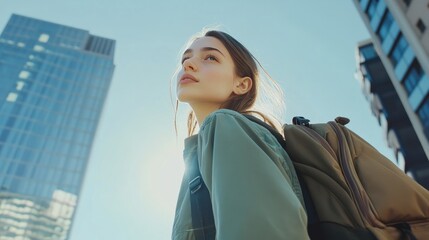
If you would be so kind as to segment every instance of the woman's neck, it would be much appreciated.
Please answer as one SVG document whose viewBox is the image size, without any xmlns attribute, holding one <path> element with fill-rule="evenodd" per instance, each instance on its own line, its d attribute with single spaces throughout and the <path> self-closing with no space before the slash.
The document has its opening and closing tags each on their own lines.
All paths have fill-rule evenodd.
<svg viewBox="0 0 429 240">
<path fill-rule="evenodd" d="M 198 126 L 202 126 L 201 125 L 207 116 L 211 113 L 219 109 L 220 108 L 220 104 L 206 103 L 202 104 L 190 104 L 194 112 L 197 119 L 198 125 Z"/>
</svg>

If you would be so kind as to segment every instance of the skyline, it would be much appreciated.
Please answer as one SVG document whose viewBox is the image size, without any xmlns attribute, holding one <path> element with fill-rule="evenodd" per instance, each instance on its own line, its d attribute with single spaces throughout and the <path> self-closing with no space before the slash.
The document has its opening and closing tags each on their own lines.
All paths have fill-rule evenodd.
<svg viewBox="0 0 429 240">
<path fill-rule="evenodd" d="M 358 42 L 367 39 L 369 35 L 352 2 L 328 3 L 313 1 L 309 3 L 286 1 L 270 1 L 269 12 L 257 14 L 267 6 L 263 3 L 248 4 L 244 1 L 218 1 L 216 5 L 206 2 L 190 1 L 185 4 L 172 1 L 142 3 L 138 1 L 106 2 L 102 12 L 99 7 L 100 2 L 95 0 L 58 3 L 52 0 L 42 0 L 36 3 L 24 1 L 7 2 L 0 0 L 0 27 L 3 28 L 10 14 L 14 13 L 87 30 L 96 35 L 115 39 L 117 43 L 115 61 L 116 69 L 96 136 L 71 235 L 71 240 L 100 239 L 169 239 L 172 225 L 177 194 L 183 171 L 181 155 L 184 126 L 184 103 L 179 108 L 179 127 L 181 131 L 176 144 L 173 122 L 174 110 L 170 100 L 170 79 L 179 60 L 179 51 L 190 36 L 205 26 L 219 25 L 246 46 L 256 57 L 272 77 L 279 82 L 285 91 L 287 107 L 285 122 L 290 122 L 294 115 L 303 115 L 313 122 L 325 122 L 340 116 L 350 117 L 351 121 L 348 127 L 360 135 L 391 159 L 391 151 L 387 149 L 382 130 L 370 111 L 370 107 L 361 92 L 359 82 L 353 77 L 356 70 L 355 51 Z"/>
</svg>

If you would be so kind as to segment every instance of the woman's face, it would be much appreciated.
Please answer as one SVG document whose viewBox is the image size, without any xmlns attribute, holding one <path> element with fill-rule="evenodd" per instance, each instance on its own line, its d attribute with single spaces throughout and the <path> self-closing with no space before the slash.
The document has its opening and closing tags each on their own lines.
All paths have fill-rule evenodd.
<svg viewBox="0 0 429 240">
<path fill-rule="evenodd" d="M 195 40 L 182 56 L 182 67 L 177 78 L 177 94 L 179 101 L 197 104 L 218 104 L 220 105 L 226 101 L 233 91 L 234 80 L 236 77 L 234 67 L 234 63 L 229 53 L 222 43 L 217 39 L 213 37 L 202 37 Z"/>
</svg>

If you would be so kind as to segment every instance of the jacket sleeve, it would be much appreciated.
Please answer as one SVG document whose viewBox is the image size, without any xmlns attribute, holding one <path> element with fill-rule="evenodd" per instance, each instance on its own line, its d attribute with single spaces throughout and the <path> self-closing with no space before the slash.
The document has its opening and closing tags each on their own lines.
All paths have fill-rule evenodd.
<svg viewBox="0 0 429 240">
<path fill-rule="evenodd" d="M 202 177 L 208 188 L 211 196 L 217 234 L 217 240 L 239 240 L 268 239 L 272 240 L 289 239 L 298 239 L 302 240 L 309 239 L 306 228 L 307 220 L 305 211 L 292 189 L 290 180 L 283 175 L 273 160 L 274 156 L 278 156 L 271 147 L 265 144 L 255 132 L 246 120 L 227 113 L 216 113 L 208 116 L 199 133 L 198 152 Z"/>
</svg>

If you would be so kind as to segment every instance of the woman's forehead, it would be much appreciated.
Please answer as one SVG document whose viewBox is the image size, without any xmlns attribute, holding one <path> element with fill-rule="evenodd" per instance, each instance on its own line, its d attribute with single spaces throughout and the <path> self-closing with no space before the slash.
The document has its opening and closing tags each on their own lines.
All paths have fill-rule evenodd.
<svg viewBox="0 0 429 240">
<path fill-rule="evenodd" d="M 229 53 L 228 52 L 224 45 L 223 45 L 221 41 L 214 37 L 207 36 L 203 36 L 205 37 L 196 38 L 188 48 L 186 52 L 190 52 L 188 50 L 194 51 L 198 51 L 201 49 L 209 47 L 218 49 L 222 53 L 225 55 Z"/>
</svg>

